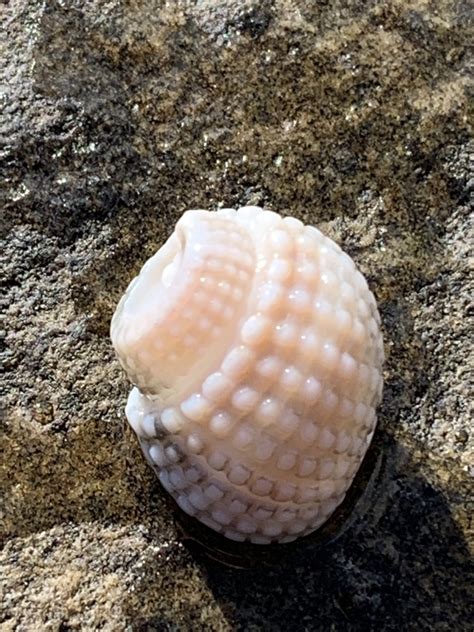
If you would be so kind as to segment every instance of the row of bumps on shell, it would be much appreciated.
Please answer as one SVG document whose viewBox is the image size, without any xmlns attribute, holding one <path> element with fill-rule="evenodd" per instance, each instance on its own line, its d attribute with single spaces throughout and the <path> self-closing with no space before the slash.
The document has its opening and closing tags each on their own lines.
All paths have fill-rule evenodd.
<svg viewBox="0 0 474 632">
<path fill-rule="evenodd" d="M 383 349 L 376 304 L 365 280 L 350 257 L 319 231 L 296 220 L 254 208 L 226 209 L 210 213 L 200 246 L 200 256 L 182 283 L 183 302 L 172 327 L 154 339 L 155 350 L 171 365 L 179 362 L 188 347 L 193 349 L 193 357 L 215 357 L 212 369 L 197 373 L 178 400 L 161 411 L 147 394 L 154 394 L 153 371 L 134 377 L 138 388 L 131 393 L 126 414 L 138 435 L 147 458 L 157 470 L 160 481 L 184 511 L 230 539 L 264 544 L 272 541 L 287 542 L 311 532 L 323 524 L 343 500 L 371 440 L 376 421 L 375 408 L 381 398 Z M 145 363 L 131 360 L 130 374 Z"/>
</svg>

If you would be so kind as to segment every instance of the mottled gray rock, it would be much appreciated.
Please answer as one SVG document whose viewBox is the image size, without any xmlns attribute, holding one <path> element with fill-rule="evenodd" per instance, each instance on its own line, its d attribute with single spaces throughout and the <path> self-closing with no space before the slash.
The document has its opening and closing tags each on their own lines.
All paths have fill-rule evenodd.
<svg viewBox="0 0 474 632">
<path fill-rule="evenodd" d="M 472 82 L 467 71 L 472 9 L 467 2 L 274 0 L 165 2 L 11 0 L 0 5 L 0 185 L 3 324 L 0 331 L 3 357 L 1 443 L 2 538 L 0 619 L 3 630 L 129 629 L 134 630 L 256 629 L 327 630 L 368 629 L 467 630 L 472 628 L 472 481 L 474 459 L 470 378 L 472 371 L 472 281 L 469 270 L 474 163 L 472 136 Z M 144 260 L 163 242 L 184 209 L 257 203 L 318 225 L 349 252 L 366 274 L 379 302 L 386 343 L 386 388 L 380 418 L 383 463 L 368 512 L 359 509 L 353 523 L 337 541 L 324 547 L 306 544 L 288 558 L 275 552 L 273 565 L 241 570 L 210 560 L 179 536 L 173 512 L 125 425 L 123 410 L 129 388 L 111 349 L 107 329 L 115 303 Z"/>
</svg>

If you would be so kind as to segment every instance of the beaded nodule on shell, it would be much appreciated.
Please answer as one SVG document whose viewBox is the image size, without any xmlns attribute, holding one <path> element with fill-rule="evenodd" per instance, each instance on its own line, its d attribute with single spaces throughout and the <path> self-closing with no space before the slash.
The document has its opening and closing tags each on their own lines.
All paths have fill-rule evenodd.
<svg viewBox="0 0 474 632">
<path fill-rule="evenodd" d="M 158 474 L 160 482 L 185 512 L 230 539 L 255 543 L 288 542 L 313 531 L 323 524 L 341 503 L 359 467 L 373 435 L 382 388 L 383 345 L 379 327 L 380 320 L 373 295 L 351 258 L 316 228 L 303 225 L 299 220 L 255 207 L 187 212 L 181 217 L 172 236 L 144 266 L 119 303 L 111 325 L 111 338 L 119 358 L 133 385 L 126 408 L 126 416 L 138 436 L 143 452 Z"/>
</svg>

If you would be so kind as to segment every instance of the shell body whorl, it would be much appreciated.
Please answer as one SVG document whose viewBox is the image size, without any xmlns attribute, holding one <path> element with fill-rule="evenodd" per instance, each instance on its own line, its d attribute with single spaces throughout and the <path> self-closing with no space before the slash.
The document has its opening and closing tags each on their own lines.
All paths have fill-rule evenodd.
<svg viewBox="0 0 474 632">
<path fill-rule="evenodd" d="M 264 544 L 272 541 L 287 542 L 318 528 L 341 503 L 368 448 L 376 423 L 375 407 L 381 399 L 383 347 L 376 304 L 366 282 L 350 258 L 337 245 L 314 228 L 256 207 L 213 211 L 189 211 L 183 215 L 169 241 L 147 262 L 122 299 L 112 320 L 111 337 L 120 360 L 134 385 L 125 412 L 141 443 L 144 454 L 157 471 L 162 484 L 185 512 L 231 539 Z"/>
</svg>

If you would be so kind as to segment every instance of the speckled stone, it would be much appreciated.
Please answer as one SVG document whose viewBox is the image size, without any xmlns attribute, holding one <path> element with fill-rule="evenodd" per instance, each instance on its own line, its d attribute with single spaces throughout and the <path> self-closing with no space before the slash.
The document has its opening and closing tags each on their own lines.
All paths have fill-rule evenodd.
<svg viewBox="0 0 474 632">
<path fill-rule="evenodd" d="M 0 331 L 2 346 L 1 490 L 0 625 L 5 630 L 102 629 L 106 630 L 365 629 L 469 630 L 472 626 L 472 425 L 469 407 L 469 313 L 472 296 L 467 267 L 472 228 L 469 219 L 474 174 L 467 44 L 472 38 L 469 21 L 473 10 L 467 1 L 322 2 L 279 0 L 236 2 L 50 2 L 11 0 L 0 7 L 0 174 L 2 304 L 6 317 Z M 115 304 L 142 263 L 168 236 L 185 208 L 255 205 L 273 208 L 319 227 L 352 256 L 373 287 L 380 310 L 387 352 L 384 399 L 379 418 L 385 461 L 374 502 L 335 543 L 322 550 L 306 548 L 288 563 L 281 557 L 274 566 L 241 571 L 201 557 L 178 538 L 174 519 L 122 416 L 128 387 L 108 341 L 108 326 Z"/>
</svg>

